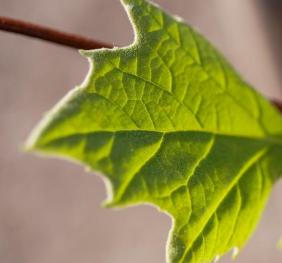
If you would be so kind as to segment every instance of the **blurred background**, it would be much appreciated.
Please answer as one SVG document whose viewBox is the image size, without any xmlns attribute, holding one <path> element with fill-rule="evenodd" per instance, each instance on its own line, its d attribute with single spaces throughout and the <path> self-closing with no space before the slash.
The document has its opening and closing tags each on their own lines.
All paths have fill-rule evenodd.
<svg viewBox="0 0 282 263">
<path fill-rule="evenodd" d="M 41 158 L 20 152 L 20 148 L 31 130 L 45 112 L 51 108 L 66 92 L 83 80 L 88 68 L 87 61 L 74 50 L 8 33 L 0 32 L 0 199 L 0 263 L 54 263 L 94 263 L 161 263 L 165 262 L 165 244 L 171 222 L 167 216 L 159 213 L 152 207 L 143 206 L 117 211 L 100 208 L 100 204 L 105 197 L 105 190 L 102 180 L 93 174 L 85 173 L 83 168 L 73 164 L 58 160 Z M 211 1 L 201 0 L 155 0 L 169 12 L 179 15 L 202 32 L 224 53 L 247 80 L 268 97 L 282 99 L 282 54 L 281 50 L 282 38 L 282 1 L 276 0 L 215 0 Z M 84 35 L 119 46 L 128 45 L 133 39 L 133 33 L 128 20 L 118 0 L 48 0 L 0 0 L 0 15 L 21 19 Z M 276 185 L 257 231 L 239 257 L 237 262 L 244 263 L 282 262 L 282 252 L 275 247 L 282 231 L 282 217 L 281 200 L 282 182 Z M 226 257 L 222 262 L 230 262 L 230 258 Z"/>
</svg>

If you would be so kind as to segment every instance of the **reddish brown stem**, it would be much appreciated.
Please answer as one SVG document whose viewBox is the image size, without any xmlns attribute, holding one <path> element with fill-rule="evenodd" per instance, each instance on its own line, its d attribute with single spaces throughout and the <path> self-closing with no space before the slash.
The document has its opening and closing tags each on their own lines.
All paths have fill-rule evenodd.
<svg viewBox="0 0 282 263">
<path fill-rule="evenodd" d="M 282 102 L 277 100 L 271 100 L 271 101 L 280 111 L 281 113 L 282 111 Z"/>
<path fill-rule="evenodd" d="M 19 20 L 6 17 L 0 17 L 0 30 L 19 34 L 47 41 L 69 47 L 77 49 L 82 49 L 87 50 L 103 48 L 112 48 L 113 46 L 109 44 L 98 41 L 88 38 L 74 34 L 64 32 L 47 27 Z M 272 102 L 282 113 L 282 101 L 272 100 Z"/>
<path fill-rule="evenodd" d="M 18 20 L 0 16 L 0 30 L 16 33 L 27 36 L 40 39 L 72 48 L 89 50 L 90 49 L 109 48 L 113 47 L 111 45 L 98 41 L 87 38 L 74 34 L 67 33 L 49 28 L 44 26 L 34 24 Z"/>
</svg>

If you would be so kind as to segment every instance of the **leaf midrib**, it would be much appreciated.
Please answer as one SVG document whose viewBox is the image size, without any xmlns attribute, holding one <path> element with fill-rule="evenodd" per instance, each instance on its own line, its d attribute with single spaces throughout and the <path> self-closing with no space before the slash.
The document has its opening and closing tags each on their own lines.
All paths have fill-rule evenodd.
<svg viewBox="0 0 282 263">
<path fill-rule="evenodd" d="M 282 148 L 282 133 L 280 136 L 280 134 L 276 136 L 267 136 L 261 137 L 255 136 L 251 136 L 236 134 L 228 134 L 217 132 L 198 130 L 188 130 L 166 131 L 160 131 L 144 129 L 137 129 L 135 130 L 131 129 L 127 130 L 126 129 L 122 129 L 120 130 L 101 130 L 82 132 L 77 132 L 72 134 L 66 135 L 60 137 L 52 138 L 48 140 L 44 143 L 40 143 L 41 146 L 56 141 L 62 140 L 70 137 L 79 136 L 87 136 L 93 134 L 110 133 L 114 134 L 121 133 L 136 133 L 138 132 L 143 133 L 141 132 L 147 133 L 160 134 L 160 136 L 178 133 L 197 133 L 210 135 L 214 136 L 225 137 L 232 139 L 252 140 L 253 141 L 263 142 L 267 144 L 281 146 Z"/>
</svg>

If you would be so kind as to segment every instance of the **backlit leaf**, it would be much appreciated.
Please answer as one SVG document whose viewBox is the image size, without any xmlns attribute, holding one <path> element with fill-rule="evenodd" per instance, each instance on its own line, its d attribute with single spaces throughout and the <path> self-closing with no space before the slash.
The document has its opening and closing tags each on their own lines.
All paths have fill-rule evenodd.
<svg viewBox="0 0 282 263">
<path fill-rule="evenodd" d="M 184 262 L 210 262 L 232 249 L 236 255 L 251 234 L 259 219 L 273 184 L 282 175 L 282 116 L 269 102 L 243 81 L 218 51 L 200 34 L 181 20 L 168 15 L 156 6 L 144 0 L 122 0 L 123 4 L 133 24 L 136 36 L 135 42 L 129 47 L 82 52 L 90 62 L 90 70 L 84 83 L 70 92 L 42 121 L 30 137 L 27 147 L 32 150 L 57 156 L 62 156 L 77 160 L 93 170 L 101 172 L 107 181 L 108 191 L 108 199 L 105 204 L 110 207 L 121 207 L 146 203 L 153 204 L 171 216 L 173 223 L 167 246 L 167 262 L 179 263 Z"/>
</svg>

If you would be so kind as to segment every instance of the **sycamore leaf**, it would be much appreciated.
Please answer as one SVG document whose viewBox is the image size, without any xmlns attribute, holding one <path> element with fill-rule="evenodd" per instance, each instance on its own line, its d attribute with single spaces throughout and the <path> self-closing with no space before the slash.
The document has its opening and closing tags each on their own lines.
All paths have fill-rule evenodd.
<svg viewBox="0 0 282 263">
<path fill-rule="evenodd" d="M 179 263 L 184 262 L 210 262 L 232 249 L 235 254 L 240 250 L 256 226 L 273 184 L 282 175 L 282 118 L 279 112 L 260 95 L 241 79 L 234 70 L 210 43 L 197 32 L 178 18 L 169 16 L 156 6 L 144 0 L 122 0 L 123 4 L 132 22 L 135 32 L 135 42 L 129 47 L 82 52 L 90 62 L 90 71 L 84 83 L 69 93 L 43 120 L 35 130 L 28 142 L 28 149 L 57 156 L 69 157 L 84 164 L 92 170 L 101 172 L 107 180 L 109 192 L 107 206 L 120 207 L 145 203 L 153 204 L 171 216 L 173 223 L 167 246 L 167 262 Z"/>
</svg>

